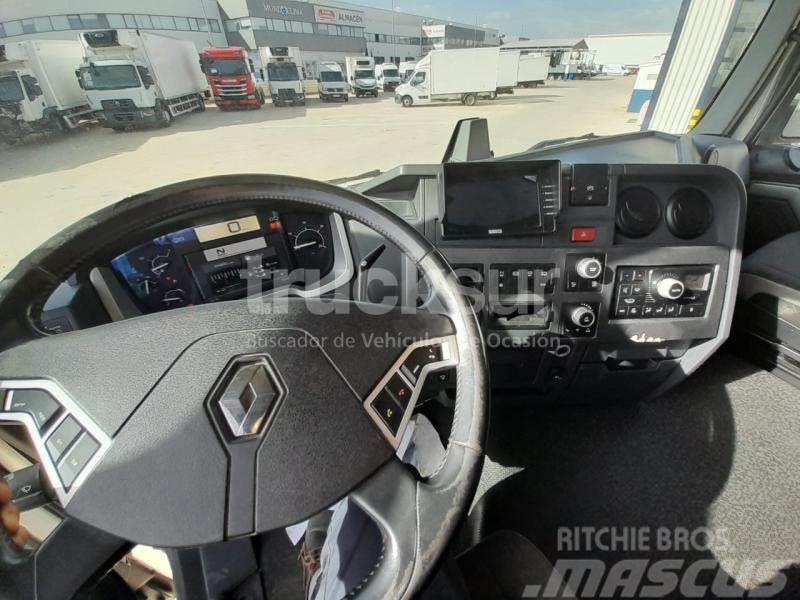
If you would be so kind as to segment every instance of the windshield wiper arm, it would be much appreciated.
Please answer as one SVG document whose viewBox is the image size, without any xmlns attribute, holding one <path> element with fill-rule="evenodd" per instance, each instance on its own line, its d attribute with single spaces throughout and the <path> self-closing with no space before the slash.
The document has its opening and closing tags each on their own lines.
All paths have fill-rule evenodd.
<svg viewBox="0 0 800 600">
<path fill-rule="evenodd" d="M 579 136 L 575 136 L 560 138 L 555 138 L 539 142 L 530 148 L 529 151 L 543 148 L 553 146 L 564 144 L 569 142 L 596 139 L 601 137 L 592 132 Z"/>
</svg>

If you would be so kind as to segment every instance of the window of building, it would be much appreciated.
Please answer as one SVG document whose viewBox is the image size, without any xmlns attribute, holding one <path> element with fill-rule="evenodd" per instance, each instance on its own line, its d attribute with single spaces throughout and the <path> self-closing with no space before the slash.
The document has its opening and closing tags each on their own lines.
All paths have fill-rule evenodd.
<svg viewBox="0 0 800 600">
<path fill-rule="evenodd" d="M 153 25 L 151 20 L 148 15 L 135 15 L 136 28 L 153 29 Z"/>
<path fill-rule="evenodd" d="M 274 30 L 277 32 L 284 32 L 287 30 L 285 21 L 278 19 L 274 19 L 273 22 Z"/>
<path fill-rule="evenodd" d="M 123 17 L 125 23 L 125 27 L 127 28 L 131 28 L 132 29 L 137 27 L 136 21 L 134 15 L 126 14 Z"/>
<path fill-rule="evenodd" d="M 266 18 L 252 17 L 250 18 L 252 29 L 257 30 L 266 30 Z"/>
<path fill-rule="evenodd" d="M 87 29 L 103 29 L 109 27 L 105 14 L 81 14 L 80 17 L 82 28 Z"/>
<path fill-rule="evenodd" d="M 192 31 L 199 31 L 199 29 L 196 18 L 191 18 L 191 17 L 186 20 L 188 20 L 189 28 Z"/>
<path fill-rule="evenodd" d="M 302 26 L 300 22 L 296 21 L 290 21 L 291 31 L 294 33 L 302 33 Z"/>
<path fill-rule="evenodd" d="M 188 19 L 189 18 L 176 16 L 174 19 L 175 25 L 178 30 L 185 31 L 189 31 L 190 29 Z"/>
<path fill-rule="evenodd" d="M 20 22 L 24 33 L 28 34 L 46 31 L 50 31 L 52 29 L 50 26 L 49 18 L 45 17 L 44 19 L 22 19 Z M 46 28 L 44 23 L 41 21 L 46 21 Z"/>
<path fill-rule="evenodd" d="M 308 34 L 312 34 L 313 32 L 313 27 L 311 23 L 307 22 L 302 22 L 302 32 Z"/>
<path fill-rule="evenodd" d="M 197 20 L 200 31 L 206 32 L 209 31 L 209 23 L 210 22 L 205 19 L 199 18 Z"/>
<path fill-rule="evenodd" d="M 5 23 L 5 27 L 6 33 L 9 36 L 22 35 L 23 31 L 21 23 L 18 21 L 11 21 Z"/>
<path fill-rule="evenodd" d="M 5 29 L 3 23 L 0 23 L 0 38 L 2 38 L 6 37 Z"/>
<path fill-rule="evenodd" d="M 67 17 L 71 29 L 81 29 L 82 25 L 81 20 L 79 15 L 68 15 Z"/>
<path fill-rule="evenodd" d="M 126 28 L 125 21 L 123 15 L 117 14 L 107 14 L 106 17 L 109 27 L 117 29 Z"/>
<path fill-rule="evenodd" d="M 210 28 L 212 32 L 217 33 L 221 33 L 221 27 L 219 21 L 215 19 L 209 19 L 208 21 L 208 25 L 210 25 Z"/>
<path fill-rule="evenodd" d="M 375 56 L 374 59 L 376 65 L 381 64 L 383 64 L 385 61 L 385 57 L 379 56 Z"/>
<path fill-rule="evenodd" d="M 176 29 L 175 23 L 173 17 L 167 16 L 152 16 L 151 19 L 153 23 L 153 27 L 157 29 L 174 30 Z"/>
</svg>

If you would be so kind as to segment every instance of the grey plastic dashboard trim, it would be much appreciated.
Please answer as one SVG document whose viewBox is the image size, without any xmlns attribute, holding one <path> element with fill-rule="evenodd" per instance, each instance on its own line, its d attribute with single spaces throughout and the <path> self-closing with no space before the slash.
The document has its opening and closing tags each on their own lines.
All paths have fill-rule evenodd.
<svg viewBox="0 0 800 600">
<path fill-rule="evenodd" d="M 14 379 L 12 380 L 0 380 L 0 390 L 7 391 L 4 405 L 0 414 L 0 423 L 15 423 L 26 428 L 49 480 L 60 503 L 65 507 L 111 446 L 111 438 L 97 425 L 86 414 L 64 389 L 52 380 L 44 379 Z M 67 416 L 72 416 L 88 434 L 98 442 L 99 448 L 81 471 L 69 489 L 63 487 L 56 463 L 51 459 L 45 443 L 56 429 Z M 44 431 L 40 432 L 33 417 L 25 412 L 14 412 L 6 410 L 12 401 L 15 390 L 32 390 L 43 390 L 59 403 L 64 410 L 60 416 Z"/>
<path fill-rule="evenodd" d="M 420 395 L 428 374 L 436 371 L 455 366 L 459 364 L 457 343 L 455 335 L 416 341 L 408 346 L 366 398 L 363 403 L 364 409 L 395 450 L 399 447 L 402 440 L 405 429 L 412 416 L 413 410 Z M 396 434 L 393 434 L 380 417 L 371 407 L 371 403 L 384 388 L 396 373 L 412 388 L 412 395 L 406 408 Z M 421 371 L 416 383 L 410 382 L 401 369 L 408 356 L 416 349 L 437 344 L 442 346 L 442 361 L 426 364 Z"/>
</svg>

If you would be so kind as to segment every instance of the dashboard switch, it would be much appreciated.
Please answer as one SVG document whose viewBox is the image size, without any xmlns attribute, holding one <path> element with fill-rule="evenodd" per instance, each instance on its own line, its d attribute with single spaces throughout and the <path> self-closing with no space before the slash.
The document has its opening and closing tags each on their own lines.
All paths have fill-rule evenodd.
<svg viewBox="0 0 800 600">
<path fill-rule="evenodd" d="M 572 242 L 593 242 L 596 237 L 596 227 L 573 227 L 571 230 L 571 236 L 570 238 Z"/>
<path fill-rule="evenodd" d="M 48 439 L 46 443 L 47 448 L 53 461 L 57 462 L 62 455 L 77 437 L 82 433 L 82 429 L 75 419 L 71 416 L 67 416 L 58 426 Z"/>
</svg>

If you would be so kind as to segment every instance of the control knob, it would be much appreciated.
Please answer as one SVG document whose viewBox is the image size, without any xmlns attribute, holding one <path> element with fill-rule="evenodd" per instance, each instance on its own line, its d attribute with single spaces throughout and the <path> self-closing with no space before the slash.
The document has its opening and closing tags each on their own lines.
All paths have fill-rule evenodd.
<svg viewBox="0 0 800 600">
<path fill-rule="evenodd" d="M 598 278 L 602 273 L 603 267 L 602 263 L 599 259 L 592 257 L 587 257 L 579 260 L 576 264 L 575 269 L 577 273 L 581 278 L 590 280 Z"/>
<path fill-rule="evenodd" d="M 677 300 L 685 293 L 685 285 L 678 279 L 674 277 L 665 277 L 656 283 L 656 292 L 661 298 L 669 300 Z"/>
<path fill-rule="evenodd" d="M 579 327 L 587 328 L 594 325 L 596 318 L 594 310 L 590 307 L 585 305 L 580 305 L 571 310 L 569 316 L 573 324 Z"/>
</svg>

